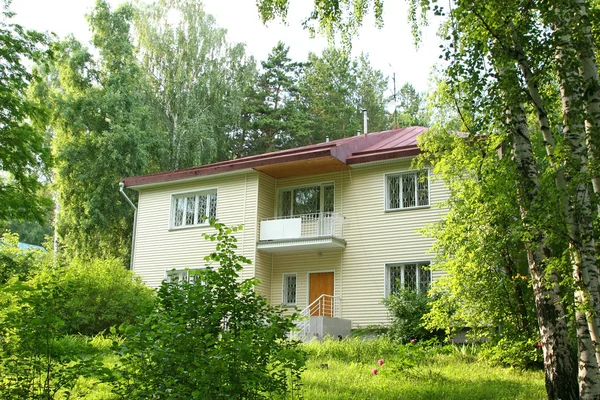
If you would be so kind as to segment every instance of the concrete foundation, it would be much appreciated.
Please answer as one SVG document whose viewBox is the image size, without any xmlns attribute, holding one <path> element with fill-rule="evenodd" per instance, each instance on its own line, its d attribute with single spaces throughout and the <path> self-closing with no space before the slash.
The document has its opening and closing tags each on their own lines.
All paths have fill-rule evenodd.
<svg viewBox="0 0 600 400">
<path fill-rule="evenodd" d="M 330 336 L 337 339 L 340 335 L 343 339 L 351 333 L 351 321 L 346 319 L 325 317 L 320 316 L 318 317 L 310 317 L 310 332 L 308 340 L 314 339 L 315 338 L 321 340 L 326 336 Z"/>
</svg>

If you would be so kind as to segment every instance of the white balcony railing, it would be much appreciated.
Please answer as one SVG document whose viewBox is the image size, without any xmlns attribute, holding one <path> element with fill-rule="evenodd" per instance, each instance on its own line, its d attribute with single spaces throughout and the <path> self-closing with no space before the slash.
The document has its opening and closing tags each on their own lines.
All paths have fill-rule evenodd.
<svg viewBox="0 0 600 400">
<path fill-rule="evenodd" d="M 340 214 L 332 212 L 325 212 L 323 213 L 306 214 L 300 215 L 272 218 L 262 220 L 260 224 L 260 241 L 267 241 L 327 237 L 333 237 L 343 239 L 343 222 L 344 218 Z"/>
</svg>

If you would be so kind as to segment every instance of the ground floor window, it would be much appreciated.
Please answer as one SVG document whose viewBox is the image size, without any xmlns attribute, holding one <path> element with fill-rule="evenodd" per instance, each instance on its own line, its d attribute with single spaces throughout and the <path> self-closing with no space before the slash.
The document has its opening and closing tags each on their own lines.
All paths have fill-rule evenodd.
<svg viewBox="0 0 600 400">
<path fill-rule="evenodd" d="M 297 281 L 297 274 L 283 274 L 283 299 L 282 303 L 288 305 L 292 306 L 296 305 Z"/>
<path fill-rule="evenodd" d="M 396 292 L 402 288 L 406 288 L 423 293 L 427 292 L 431 283 L 430 261 L 424 261 L 422 262 L 399 263 L 387 264 L 386 267 L 386 296 L 387 296 Z"/>
<path fill-rule="evenodd" d="M 198 279 L 199 279 L 199 274 L 204 268 L 186 268 L 182 269 L 173 269 L 165 271 L 165 282 L 187 282 L 191 283 Z"/>
</svg>

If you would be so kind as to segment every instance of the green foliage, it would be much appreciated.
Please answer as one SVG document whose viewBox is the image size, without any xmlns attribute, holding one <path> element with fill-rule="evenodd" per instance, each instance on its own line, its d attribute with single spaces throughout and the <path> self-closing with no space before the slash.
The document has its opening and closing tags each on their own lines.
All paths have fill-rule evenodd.
<svg viewBox="0 0 600 400">
<path fill-rule="evenodd" d="M 230 144 L 230 133 L 238 130 L 243 106 L 242 102 L 250 86 L 255 92 L 257 73 L 254 59 L 247 57 L 243 44 L 229 43 L 226 38 L 226 30 L 218 26 L 213 16 L 206 13 L 201 2 L 194 0 L 173 0 L 169 1 L 157 1 L 151 4 L 137 3 L 133 21 L 135 39 L 138 46 L 136 52 L 141 61 L 141 66 L 150 86 L 148 95 L 149 105 L 153 110 L 158 122 L 155 134 L 163 142 L 161 169 L 166 170 L 191 167 L 232 158 L 231 146 L 235 151 L 238 143 Z"/>
<path fill-rule="evenodd" d="M 479 352 L 479 359 L 495 365 L 515 367 L 523 369 L 541 369 L 543 366 L 543 353 L 540 343 L 531 339 L 519 340 L 515 338 L 503 338 L 497 341 L 484 343 Z"/>
<path fill-rule="evenodd" d="M 38 249 L 22 249 L 18 247 L 19 241 L 19 235 L 14 233 L 6 232 L 0 237 L 0 284 L 6 283 L 9 279 L 14 277 L 24 281 L 35 271 L 38 264 L 43 257 L 43 251 Z"/>
<path fill-rule="evenodd" d="M 89 18 L 95 49 L 99 55 L 97 59 L 81 44 L 71 37 L 55 44 L 55 62 L 47 69 L 38 72 L 42 80 L 32 88 L 38 100 L 54 111 L 46 122 L 53 134 L 53 150 L 56 161 L 55 187 L 57 191 L 60 213 L 57 226 L 62 246 L 70 257 L 93 258 L 99 257 L 128 259 L 133 211 L 119 193 L 118 182 L 122 177 L 136 175 L 157 170 L 157 149 L 163 146 L 153 135 L 152 114 L 143 95 L 147 86 L 134 54 L 134 48 L 130 41 L 131 6 L 125 5 L 112 11 L 106 2 L 99 0 Z"/>
<path fill-rule="evenodd" d="M 303 344 L 302 347 L 307 353 L 310 359 L 315 360 L 325 360 L 334 359 L 349 363 L 363 362 L 366 360 L 374 360 L 375 362 L 379 359 L 389 357 L 397 353 L 398 343 L 388 337 L 384 336 L 376 339 L 363 339 L 359 337 L 352 337 L 340 341 L 334 338 L 326 338 L 322 341 L 314 340 L 310 342 Z"/>
<path fill-rule="evenodd" d="M 383 325 L 369 325 L 364 327 L 359 327 L 352 329 L 351 337 L 363 338 L 384 336 L 388 332 L 389 328 Z"/>
<path fill-rule="evenodd" d="M 23 283 L 14 278 L 0 287 L 0 338 L 0 396 L 4 399 L 53 399 L 59 390 L 68 395 L 78 376 L 90 374 L 100 368 L 100 360 L 95 357 L 86 357 L 79 352 L 62 349 L 58 351 L 55 345 L 64 330 L 64 322 L 59 316 L 58 307 L 63 301 L 64 292 L 57 287 L 36 285 L 32 283 Z"/>
<path fill-rule="evenodd" d="M 153 290 L 144 285 L 140 278 L 127 269 L 118 259 L 96 259 L 88 261 L 73 259 L 66 266 L 56 267 L 49 265 L 42 269 L 38 275 L 33 278 L 34 282 L 45 287 L 54 287 L 63 294 L 61 303 L 56 305 L 56 313 L 63 320 L 65 333 L 72 334 L 94 335 L 104 331 L 108 331 L 111 327 L 132 323 L 138 318 L 143 318 L 149 314 L 154 307 L 156 297 Z"/>
<path fill-rule="evenodd" d="M 15 267 L 11 271 L 9 279 L 0 286 L 0 397 L 4 399 L 44 399 L 77 397 L 101 389 L 106 393 L 111 392 L 106 383 L 112 381 L 112 375 L 104 361 L 113 341 L 108 345 L 99 337 L 92 338 L 65 336 L 70 333 L 91 335 L 117 325 L 134 322 L 135 318 L 144 317 L 154 308 L 155 294 L 117 260 L 96 260 L 89 262 L 71 260 L 70 264 L 55 266 L 48 253 L 26 251 L 16 247 L 18 236 L 6 234 L 0 252 L 1 257 L 12 260 Z"/>
<path fill-rule="evenodd" d="M 397 103 L 396 108 L 396 119 L 395 123 L 400 127 L 421 126 L 429 126 L 429 117 L 425 109 L 425 97 L 423 93 L 419 93 L 410 83 L 406 83 L 396 92 L 396 99 Z"/>
<path fill-rule="evenodd" d="M 500 135 L 490 136 L 489 140 L 470 142 L 443 130 L 433 129 L 422 138 L 421 145 L 425 151 L 420 162 L 434 163 L 435 176 L 445 181 L 451 193 L 448 201 L 449 211 L 444 219 L 427 229 L 426 233 L 437 239 L 434 249 L 439 255 L 435 267 L 448 271 L 447 275 L 434 284 L 433 291 L 436 298 L 432 305 L 432 312 L 427 316 L 428 326 L 443 329 L 450 334 L 463 327 L 470 327 L 475 335 L 491 338 L 499 334 L 506 336 L 537 338 L 537 324 L 525 250 L 526 235 L 521 224 L 516 184 L 518 180 L 514 166 L 509 158 L 499 158 L 496 149 L 504 138 Z M 545 212 L 549 212 L 554 205 L 549 201 Z M 556 249 L 560 250 L 561 243 L 557 242 Z M 548 200 L 554 197 L 548 193 Z"/>
<path fill-rule="evenodd" d="M 302 63 L 292 61 L 288 56 L 289 48 L 283 42 L 279 42 L 269 54 L 267 60 L 261 62 L 262 70 L 258 77 L 257 84 L 247 100 L 243 111 L 244 119 L 242 134 L 238 139 L 240 149 L 239 153 L 245 155 L 258 154 L 293 147 L 307 142 L 308 136 L 307 126 L 308 122 L 298 83 L 304 67 Z"/>
<path fill-rule="evenodd" d="M 52 236 L 53 232 L 53 229 L 47 218 L 43 223 L 36 221 L 25 221 L 11 220 L 8 224 L 8 230 L 18 234 L 21 242 L 41 246 L 46 240 L 48 236 Z"/>
<path fill-rule="evenodd" d="M 311 137 L 314 142 L 321 142 L 325 140 L 325 136 L 329 136 L 332 140 L 354 135 L 359 129 L 362 133 L 362 115 L 360 115 L 360 105 L 356 105 L 356 92 L 358 83 L 356 74 L 357 66 L 356 60 L 352 60 L 345 52 L 332 48 L 326 48 L 320 56 L 313 53 L 309 53 L 306 67 L 300 83 L 305 100 L 308 106 L 307 113 L 310 121 Z"/>
<path fill-rule="evenodd" d="M 44 128 L 31 122 L 45 113 L 44 107 L 28 98 L 27 89 L 33 78 L 27 67 L 27 63 L 36 62 L 43 63 L 48 56 L 48 46 L 49 38 L 44 34 L 29 30 L 11 22 L 13 15 L 8 9 L 10 2 L 5 0 L 2 5 L 3 9 L 0 14 L 0 57 L 2 64 L 0 71 L 0 221 L 11 219 L 34 219 L 42 221 L 50 200 L 40 194 L 42 186 L 39 178 L 45 175 L 51 163 L 50 152 L 46 141 Z"/>
<path fill-rule="evenodd" d="M 113 390 L 114 375 L 112 371 L 118 366 L 118 357 L 114 350 L 114 345 L 122 342 L 122 337 L 111 335 L 98 335 L 91 337 L 76 335 L 66 335 L 58 338 L 53 344 L 53 352 L 58 355 L 75 354 L 83 360 L 93 360 L 91 368 L 79 370 L 79 375 L 75 376 L 68 388 L 63 388 L 56 393 L 55 398 L 60 399 L 67 398 L 71 399 L 102 400 L 119 399 Z"/>
<path fill-rule="evenodd" d="M 339 33 L 345 46 L 350 47 L 352 38 L 357 36 L 358 32 L 358 28 L 362 25 L 364 18 L 368 15 L 373 17 L 376 24 L 379 26 L 383 26 L 383 0 L 315 0 L 313 9 L 304 21 L 303 24 L 313 36 L 317 32 L 323 33 L 332 41 L 335 37 Z M 289 6 L 290 0 L 258 0 L 257 5 L 260 16 L 265 23 L 277 18 L 286 19 Z"/>
<path fill-rule="evenodd" d="M 433 339 L 441 339 L 442 333 L 437 329 L 430 330 L 425 327 L 423 321 L 423 316 L 429 312 L 431 307 L 431 299 L 426 295 L 410 289 L 401 289 L 384 299 L 382 303 L 387 307 L 391 322 L 388 333 L 390 337 L 403 343 L 411 342 L 412 340 L 417 341 Z"/>
<path fill-rule="evenodd" d="M 391 128 L 389 113 L 385 110 L 390 99 L 385 94 L 388 89 L 388 78 L 384 76 L 381 71 L 372 67 L 371 63 L 367 54 L 362 53 L 358 59 L 358 67 L 356 75 L 358 86 L 356 104 L 362 117 L 362 109 L 366 109 L 368 116 L 368 132 L 376 132 Z"/>
<path fill-rule="evenodd" d="M 294 326 L 295 315 L 283 316 L 283 307 L 273 307 L 254 291 L 256 279 L 242 280 L 239 275 L 243 265 L 249 262 L 245 257 L 236 254 L 236 239 L 232 234 L 241 228 L 229 228 L 220 223 L 211 221 L 218 233 L 205 235 L 206 239 L 216 242 L 216 251 L 206 257 L 207 269 L 198 271 L 192 282 L 164 282 L 158 292 L 159 305 L 148 318 L 124 330 L 126 339 L 120 348 L 123 366 L 119 389 L 122 394 L 132 398 L 181 399 L 220 399 L 267 398 L 293 392 L 305 361 L 303 352 L 298 349 L 296 342 L 287 340 L 287 334 Z"/>
<path fill-rule="evenodd" d="M 368 125 L 371 132 L 383 130 L 388 127 L 388 115 L 385 109 L 387 101 L 385 94 L 387 87 L 387 81 L 381 72 L 371 67 L 368 56 L 364 54 L 353 60 L 345 51 L 329 47 L 320 56 L 309 52 L 308 61 L 300 81 L 300 87 L 304 102 L 307 106 L 310 134 L 309 140 L 313 143 L 324 141 L 326 136 L 333 140 L 355 135 L 357 131 L 363 132 L 363 108 L 367 109 L 369 121 Z M 306 140 L 303 144 L 309 144 Z"/>
</svg>

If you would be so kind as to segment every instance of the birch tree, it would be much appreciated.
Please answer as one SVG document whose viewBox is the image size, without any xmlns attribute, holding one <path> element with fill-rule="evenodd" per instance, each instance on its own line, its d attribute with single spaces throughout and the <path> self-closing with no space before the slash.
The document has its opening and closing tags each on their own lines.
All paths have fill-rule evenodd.
<svg viewBox="0 0 600 400">
<path fill-rule="evenodd" d="M 190 167 L 231 158 L 232 154 L 228 150 L 230 133 L 238 128 L 242 109 L 241 99 L 244 94 L 244 86 L 248 77 L 247 72 L 254 67 L 254 60 L 246 57 L 243 44 L 229 44 L 226 39 L 226 30 L 217 26 L 214 17 L 204 11 L 202 4 L 195 0 L 160 0 L 150 4 L 138 3 L 134 21 L 138 57 L 152 87 L 154 107 L 169 145 L 166 149 L 164 170 Z"/>
<path fill-rule="evenodd" d="M 600 394 L 598 344 L 599 316 L 598 271 L 593 222 L 598 216 L 591 191 L 598 191 L 597 154 L 598 79 L 588 2 L 581 0 L 565 0 L 557 2 L 494 1 L 490 2 L 458 1 L 445 8 L 436 3 L 412 1 L 410 17 L 418 41 L 419 22 L 427 17 L 428 12 L 447 17 L 446 27 L 442 34 L 448 41 L 442 53 L 451 64 L 446 73 L 455 97 L 467 96 L 471 104 L 454 99 L 461 115 L 469 109 L 471 126 L 465 126 L 472 136 L 484 134 L 491 140 L 501 129 L 510 133 L 506 139 L 513 148 L 512 156 L 521 175 L 518 197 L 523 225 L 530 234 L 526 242 L 531 276 L 536 298 L 539 325 L 546 361 L 547 390 L 550 398 L 574 398 L 570 389 L 568 352 L 565 326 L 561 327 L 561 311 L 551 313 L 541 300 L 551 298 L 554 305 L 560 298 L 550 293 L 542 293 L 545 288 L 553 288 L 559 282 L 545 266 L 549 265 L 553 257 L 545 243 L 549 237 L 557 237 L 569 247 L 565 253 L 570 261 L 575 307 L 572 317 L 576 322 L 577 332 L 579 397 L 596 399 Z M 375 21 L 380 24 L 382 1 L 363 1 L 341 0 L 332 2 L 318 1 L 312 18 L 324 32 L 330 35 L 339 32 L 349 40 L 348 33 L 360 26 L 367 11 L 374 11 Z M 541 217 L 531 218 L 541 201 L 537 192 L 549 182 L 552 190 L 546 192 L 550 199 L 556 198 L 557 208 L 551 217 L 561 221 L 554 232 Z M 262 0 L 258 5 L 265 19 L 286 15 L 287 3 Z M 539 132 L 532 135 L 528 109 L 536 113 Z M 540 154 L 530 145 L 541 139 L 546 151 Z M 487 122 L 486 114 L 494 115 L 494 123 Z M 504 104 L 502 113 L 498 113 L 498 104 Z M 466 83 L 469 92 L 461 91 Z M 567 381 L 560 383 L 562 375 Z"/>
</svg>

